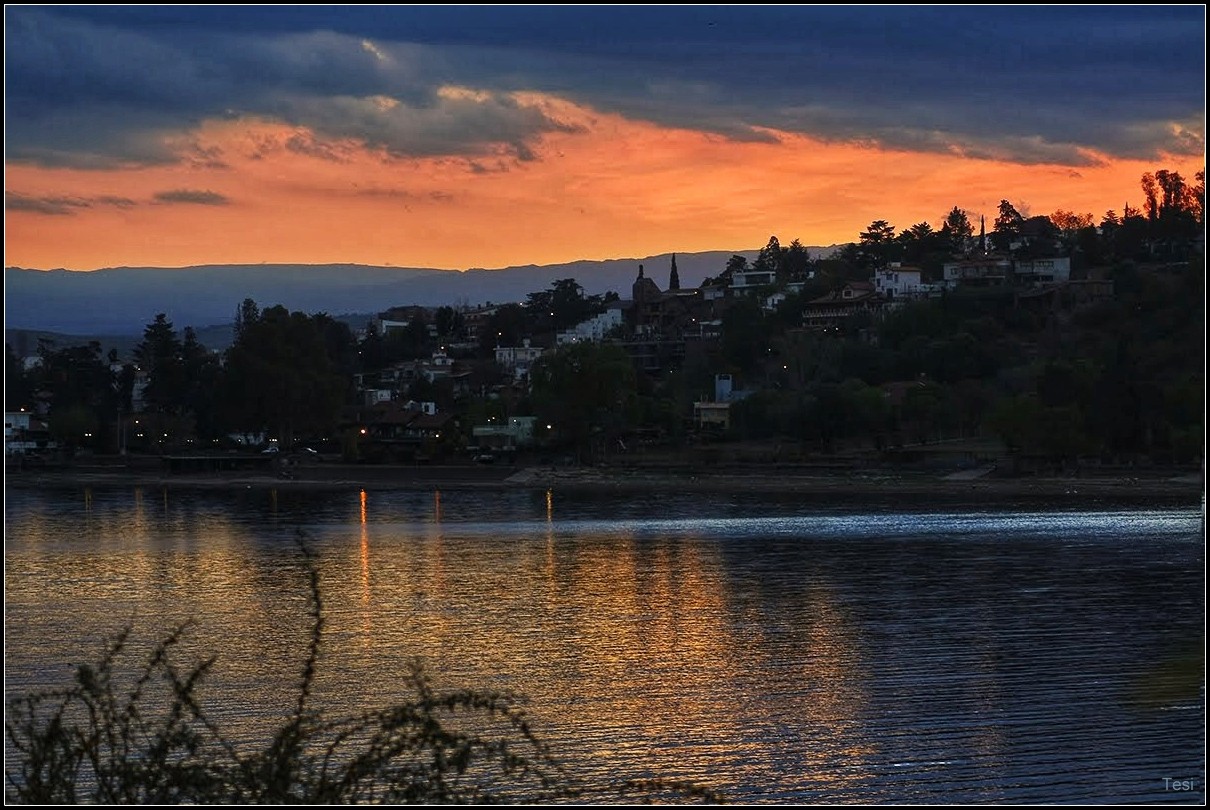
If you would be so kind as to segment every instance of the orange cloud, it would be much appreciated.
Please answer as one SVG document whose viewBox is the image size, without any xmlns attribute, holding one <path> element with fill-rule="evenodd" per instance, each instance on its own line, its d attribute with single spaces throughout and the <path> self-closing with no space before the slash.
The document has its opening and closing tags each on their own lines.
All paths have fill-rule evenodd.
<svg viewBox="0 0 1210 810">
<path fill-rule="evenodd" d="M 1187 157 L 1155 162 L 1101 159 L 1091 168 L 1015 164 L 948 154 L 894 151 L 770 131 L 771 140 L 746 142 L 604 114 L 548 96 L 518 93 L 516 100 L 566 125 L 525 145 L 503 144 L 491 155 L 400 159 L 352 140 L 323 140 L 310 131 L 263 120 L 210 121 L 191 134 L 183 160 L 173 165 L 108 171 L 9 165 L 7 188 L 13 200 L 6 214 L 6 261 L 9 265 L 85 269 L 122 265 L 179 266 L 213 263 L 353 263 L 464 268 L 760 247 L 771 235 L 815 245 L 852 241 L 872 220 L 886 219 L 900 231 L 922 220 L 936 226 L 953 206 L 992 217 L 1001 198 L 1039 215 L 1062 208 L 1100 218 L 1106 209 L 1141 204 L 1140 175 L 1165 167 L 1191 177 L 1204 163 Z M 450 87 L 447 94 L 473 103 L 476 91 Z"/>
</svg>

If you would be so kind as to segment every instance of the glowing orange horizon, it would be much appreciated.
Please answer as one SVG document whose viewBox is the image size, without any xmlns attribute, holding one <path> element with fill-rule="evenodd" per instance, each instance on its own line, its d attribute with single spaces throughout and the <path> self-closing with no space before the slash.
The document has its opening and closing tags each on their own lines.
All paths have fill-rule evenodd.
<svg viewBox="0 0 1210 810">
<path fill-rule="evenodd" d="M 1163 167 L 1190 178 L 1205 165 L 1202 156 L 1172 156 L 1152 162 L 1101 157 L 1096 165 L 1077 169 L 903 151 L 776 133 L 777 142 L 746 142 L 604 114 L 548 96 L 524 94 L 517 97 L 574 126 L 570 131 L 547 133 L 530 146 L 537 159 L 520 162 L 506 149 L 477 157 L 392 158 L 356 142 L 320 142 L 310 131 L 263 120 L 206 122 L 188 138 L 205 150 L 221 150 L 222 167 L 195 161 L 162 166 L 99 170 L 7 165 L 6 191 L 27 199 L 65 201 L 60 215 L 9 209 L 6 213 L 6 265 L 83 270 L 122 265 L 175 267 L 204 264 L 342 263 L 459 269 L 645 256 L 668 252 L 757 249 L 772 235 L 817 246 L 854 241 L 873 220 L 888 220 L 899 232 L 923 220 L 937 228 L 953 206 L 993 219 L 1000 199 L 1008 199 L 1029 216 L 1066 209 L 1100 218 L 1106 210 L 1141 205 L 1140 176 Z"/>
</svg>

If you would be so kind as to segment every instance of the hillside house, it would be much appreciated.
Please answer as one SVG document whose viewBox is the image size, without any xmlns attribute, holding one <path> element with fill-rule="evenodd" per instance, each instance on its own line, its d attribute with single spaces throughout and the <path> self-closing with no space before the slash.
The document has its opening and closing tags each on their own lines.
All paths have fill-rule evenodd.
<svg viewBox="0 0 1210 810">
<path fill-rule="evenodd" d="M 1030 285 L 1069 282 L 1071 273 L 1070 258 L 1066 257 L 1051 258 L 1027 260 L 1018 259 L 1014 263 L 1014 279 L 1018 285 Z"/>
<path fill-rule="evenodd" d="M 803 313 L 803 326 L 810 329 L 827 330 L 839 328 L 843 322 L 857 314 L 867 313 L 877 315 L 886 301 L 885 297 L 877 291 L 871 282 L 850 282 L 840 289 L 808 302 Z"/>
<path fill-rule="evenodd" d="M 755 294 L 760 290 L 776 284 L 776 273 L 771 270 L 745 270 L 743 271 L 735 271 L 732 275 L 730 288 L 734 294 L 739 295 Z"/>
<path fill-rule="evenodd" d="M 1013 264 L 1008 258 L 994 255 L 965 259 L 943 264 L 944 283 L 949 290 L 959 286 L 980 287 L 1004 286 L 1013 280 Z"/>
<path fill-rule="evenodd" d="M 22 455 L 55 448 L 55 444 L 51 439 L 47 424 L 35 415 L 27 411 L 5 412 L 5 431 L 4 436 L 6 456 Z"/>
<path fill-rule="evenodd" d="M 624 308 L 621 301 L 614 301 L 609 304 L 605 312 L 600 313 L 568 330 L 558 333 L 556 340 L 556 345 L 584 342 L 599 342 L 612 330 L 623 325 L 624 321 Z"/>
<path fill-rule="evenodd" d="M 922 282 L 922 270 L 916 267 L 892 263 L 887 267 L 875 271 L 872 281 L 875 291 L 882 295 L 889 301 L 927 297 L 937 291 L 933 285 Z"/>
<path fill-rule="evenodd" d="M 532 366 L 542 355 L 545 350 L 540 347 L 531 346 L 531 340 L 525 337 L 521 347 L 496 347 L 495 352 L 495 360 L 504 370 L 512 373 L 515 381 L 519 382 L 528 380 Z"/>
<path fill-rule="evenodd" d="M 531 416 L 511 417 L 505 422 L 477 425 L 472 428 L 472 446 L 482 451 L 514 452 L 519 448 L 533 445 L 536 418 Z"/>
</svg>

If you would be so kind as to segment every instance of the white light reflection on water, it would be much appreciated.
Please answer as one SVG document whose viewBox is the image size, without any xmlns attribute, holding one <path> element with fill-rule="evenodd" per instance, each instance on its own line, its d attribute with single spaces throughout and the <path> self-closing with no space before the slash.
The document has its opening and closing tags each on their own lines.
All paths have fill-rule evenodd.
<svg viewBox="0 0 1210 810">
<path fill-rule="evenodd" d="M 142 493 L 92 491 L 86 498 L 11 492 L 6 511 L 6 673 L 10 690 L 63 678 L 132 615 L 150 637 L 179 618 L 199 619 L 191 651 L 222 651 L 209 692 L 220 716 L 244 740 L 288 709 L 305 642 L 306 579 L 290 538 L 303 527 L 319 553 L 328 629 L 316 692 L 325 706 L 340 713 L 385 704 L 398 695 L 408 659 L 419 654 L 443 683 L 515 690 L 528 696 L 537 727 L 588 775 L 636 771 L 700 780 L 746 802 L 1163 801 L 1162 775 L 1200 766 L 1203 701 L 1182 679 L 1184 647 L 1203 638 L 1203 554 L 1197 509 L 1079 511 L 810 513 L 795 504 L 646 503 L 620 498 L 577 503 L 553 493 L 324 493 L 303 497 L 285 491 L 244 495 L 172 493 L 149 502 Z"/>
<path fill-rule="evenodd" d="M 913 513 L 730 517 L 556 520 L 549 514 L 544 524 L 513 521 L 505 523 L 468 520 L 449 521 L 446 529 L 461 536 L 524 537 L 533 535 L 538 528 L 570 536 L 630 536 L 725 538 L 775 538 L 790 537 L 813 538 L 878 538 L 924 536 L 928 537 L 957 536 L 973 539 L 1040 534 L 1097 539 L 1186 534 L 1199 530 L 1200 515 L 1193 511 L 1159 510 L 1149 511 L 1033 513 Z M 419 522 L 379 522 L 383 530 L 407 531 L 416 528 Z M 310 526 L 318 533 L 344 532 L 344 526 Z"/>
</svg>

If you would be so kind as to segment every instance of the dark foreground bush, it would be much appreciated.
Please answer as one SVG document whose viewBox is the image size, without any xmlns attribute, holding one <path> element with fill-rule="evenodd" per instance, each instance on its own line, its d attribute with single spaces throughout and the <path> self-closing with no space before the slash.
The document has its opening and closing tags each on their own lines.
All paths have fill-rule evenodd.
<svg viewBox="0 0 1210 810">
<path fill-rule="evenodd" d="M 718 801 L 715 793 L 688 783 L 634 779 L 589 786 L 571 775 L 536 736 L 516 698 L 502 693 L 436 690 L 416 661 L 407 677 L 414 697 L 408 702 L 350 717 L 329 720 L 309 707 L 324 625 L 317 565 L 303 545 L 310 578 L 310 640 L 291 715 L 261 750 L 241 751 L 212 723 L 198 699 L 198 687 L 215 662 L 213 658 L 181 670 L 171 656 L 187 627 L 177 627 L 158 643 L 140 668 L 122 678 L 117 665 L 127 648 L 129 629 L 112 641 L 97 666 L 79 666 L 71 687 L 12 699 L 4 726 L 12 759 L 6 766 L 6 801 L 33 804 L 219 804 L 488 803 Z"/>
</svg>

